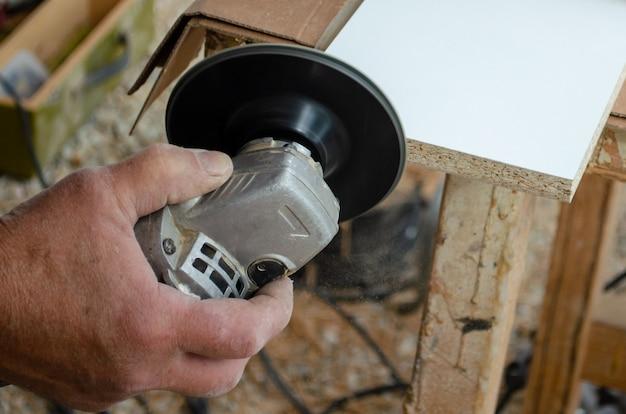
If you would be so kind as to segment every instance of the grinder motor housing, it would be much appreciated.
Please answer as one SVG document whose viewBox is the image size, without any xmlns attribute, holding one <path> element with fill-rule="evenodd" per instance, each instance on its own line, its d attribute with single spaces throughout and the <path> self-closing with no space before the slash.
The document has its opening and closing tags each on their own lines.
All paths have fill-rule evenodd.
<svg viewBox="0 0 626 414">
<path fill-rule="evenodd" d="M 251 296 L 258 288 L 280 276 L 293 273 L 307 263 L 329 243 L 338 231 L 339 203 L 323 179 L 321 166 L 310 157 L 310 152 L 299 144 L 266 138 L 252 141 L 233 159 L 234 167 L 232 177 L 216 191 L 181 204 L 167 207 L 143 219 L 136 225 L 135 232 L 153 268 L 159 269 L 162 280 L 182 291 L 200 297 L 224 297 L 245 298 Z"/>
</svg>

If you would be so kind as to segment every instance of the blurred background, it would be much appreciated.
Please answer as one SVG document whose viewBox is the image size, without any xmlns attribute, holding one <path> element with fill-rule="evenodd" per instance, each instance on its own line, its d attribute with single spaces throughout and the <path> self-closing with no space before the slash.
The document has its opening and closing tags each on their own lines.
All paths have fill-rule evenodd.
<svg viewBox="0 0 626 414">
<path fill-rule="evenodd" d="M 444 176 L 409 165 L 398 188 L 386 202 L 368 214 L 342 226 L 339 235 L 318 258 L 297 275 L 294 315 L 289 327 L 258 356 L 252 360 L 240 385 L 228 395 L 208 401 L 187 398 L 167 392 L 152 392 L 113 406 L 110 413 L 319 413 L 323 412 L 376 413 L 401 411 L 403 389 L 411 378 L 425 292 L 428 284 L 429 264 Z M 175 20 L 189 5 L 187 1 L 163 0 L 0 0 L 0 159 L 0 213 L 4 213 L 76 169 L 112 163 L 128 157 L 151 143 L 164 141 L 164 114 L 168 91 L 148 111 L 132 136 L 127 135 L 148 92 L 147 87 L 130 97 L 126 93 L 153 50 Z M 520 413 L 524 383 L 541 306 L 559 203 L 540 198 L 535 209 L 525 277 L 508 356 L 508 366 L 502 385 L 500 413 Z M 14 386 L 0 388 L 0 413 L 70 413 L 67 409 Z M 580 413 L 626 413 L 626 401 L 620 393 L 584 384 Z M 612 265 L 616 274 L 626 267 L 626 214 L 617 231 Z M 625 287 L 618 285 L 604 295 L 624 294 Z"/>
</svg>

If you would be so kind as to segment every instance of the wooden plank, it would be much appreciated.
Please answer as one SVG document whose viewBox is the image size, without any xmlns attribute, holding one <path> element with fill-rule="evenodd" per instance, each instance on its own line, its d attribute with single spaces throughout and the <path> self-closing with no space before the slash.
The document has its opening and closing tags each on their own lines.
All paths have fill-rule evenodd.
<svg viewBox="0 0 626 414">
<path fill-rule="evenodd" d="M 600 282 L 603 287 L 621 273 L 626 269 L 626 247 L 623 229 L 626 229 L 626 182 L 615 182 L 613 191 L 615 192 L 616 202 L 619 207 L 619 220 L 611 234 L 606 248 L 614 254 L 609 255 L 607 262 L 603 265 L 604 271 Z M 592 310 L 592 320 L 596 323 L 601 323 L 626 330 L 626 290 L 622 286 L 626 287 L 626 285 L 621 285 L 607 291 L 602 291 Z"/>
<path fill-rule="evenodd" d="M 611 117 L 604 131 L 597 149 L 589 165 L 588 171 L 622 181 L 626 181 L 626 119 L 622 119 L 615 117 Z"/>
<path fill-rule="evenodd" d="M 530 210 L 533 198 L 526 194 L 455 176 L 448 176 L 444 193 L 433 261 L 432 277 L 421 329 L 413 379 L 404 404 L 404 413 L 488 413 L 494 410 L 524 264 L 530 219 Z"/>
<path fill-rule="evenodd" d="M 592 314 L 593 321 L 606 324 L 626 330 L 626 316 L 625 312 L 626 308 L 626 290 L 622 287 L 608 292 L 602 292 L 600 298 L 594 307 Z M 613 277 L 619 273 L 612 272 L 609 276 Z M 608 280 L 608 279 L 602 281 L 603 285 Z M 623 271 L 624 267 L 618 271 Z"/>
<path fill-rule="evenodd" d="M 572 413 L 578 405 L 580 374 L 585 354 L 587 337 L 590 325 L 592 304 L 599 291 L 599 275 L 603 274 L 602 264 L 606 258 L 608 241 L 617 220 L 617 204 L 612 181 L 597 175 L 586 175 L 571 205 L 562 205 L 554 245 L 539 330 L 533 350 L 533 361 L 523 411 L 528 414 L 543 413 Z"/>
<path fill-rule="evenodd" d="M 587 353 L 582 370 L 582 378 L 600 386 L 618 389 L 626 391 L 626 330 L 610 325 L 598 322 L 594 322 L 590 329 L 590 333 L 588 337 Z"/>
<path fill-rule="evenodd" d="M 519 169 L 518 175 L 523 176 L 526 170 L 536 172 L 540 179 L 525 181 L 538 193 L 556 189 L 554 178 L 566 180 L 568 185 L 567 195 L 557 191 L 552 197 L 565 199 L 573 193 L 592 155 L 623 80 L 626 57 L 626 3 L 609 0 L 568 0 L 513 2 L 486 0 L 469 3 L 458 0 L 429 1 L 421 0 L 365 1 L 327 50 L 363 71 L 382 88 L 398 112 L 408 138 L 462 155 L 466 154 L 486 160 L 486 169 L 455 171 L 469 177 L 482 173 L 498 178 L 490 169 L 499 170 L 499 163 Z"/>
</svg>

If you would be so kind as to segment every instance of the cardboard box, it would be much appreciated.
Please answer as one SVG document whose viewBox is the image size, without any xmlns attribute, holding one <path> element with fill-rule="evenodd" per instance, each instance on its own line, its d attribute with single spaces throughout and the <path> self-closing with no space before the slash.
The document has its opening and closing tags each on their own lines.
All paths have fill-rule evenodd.
<svg viewBox="0 0 626 414">
<path fill-rule="evenodd" d="M 145 111 L 173 81 L 183 73 L 205 45 L 207 51 L 240 44 L 264 42 L 294 44 L 317 48 L 324 50 L 330 43 L 362 2 L 362 0 L 322 0 L 318 1 L 304 0 L 196 0 L 178 19 L 162 41 L 128 94 L 134 93 L 145 83 L 152 72 L 158 68 L 162 69 L 149 94 L 137 119 L 135 126 Z"/>
<path fill-rule="evenodd" d="M 50 76 L 33 96 L 23 101 L 28 124 L 32 132 L 35 153 L 42 164 L 50 160 L 58 151 L 63 142 L 80 126 L 110 89 L 117 84 L 122 70 L 143 55 L 149 46 L 153 37 L 154 19 L 154 0 L 47 0 L 34 11 L 11 35 L 0 44 L 0 68 L 5 66 L 20 50 L 27 49 L 50 69 Z M 34 172 L 18 110 L 10 98 L 0 98 L 0 171 L 26 177 Z"/>
</svg>

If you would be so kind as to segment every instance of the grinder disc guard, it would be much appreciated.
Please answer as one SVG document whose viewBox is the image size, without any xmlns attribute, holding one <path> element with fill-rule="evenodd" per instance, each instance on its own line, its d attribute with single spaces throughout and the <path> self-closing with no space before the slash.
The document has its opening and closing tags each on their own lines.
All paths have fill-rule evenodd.
<svg viewBox="0 0 626 414">
<path fill-rule="evenodd" d="M 403 170 L 405 157 L 405 142 L 399 119 L 386 97 L 366 76 L 350 66 L 322 52 L 302 47 L 267 44 L 260 44 L 229 49 L 202 61 L 188 71 L 177 84 L 169 99 L 166 116 L 167 140 L 176 145 L 222 151 L 233 156 L 250 140 L 266 137 L 298 142 L 312 151 L 312 155 L 322 166 L 325 179 L 340 203 L 340 220 L 350 219 L 368 210 L 384 198 L 395 186 Z"/>
</svg>

